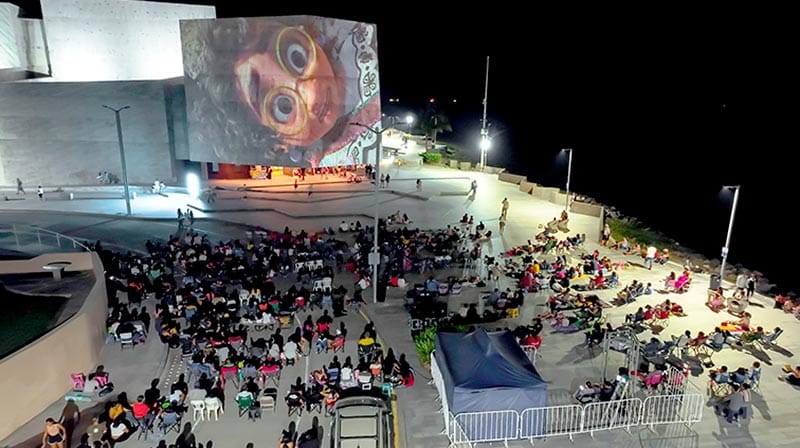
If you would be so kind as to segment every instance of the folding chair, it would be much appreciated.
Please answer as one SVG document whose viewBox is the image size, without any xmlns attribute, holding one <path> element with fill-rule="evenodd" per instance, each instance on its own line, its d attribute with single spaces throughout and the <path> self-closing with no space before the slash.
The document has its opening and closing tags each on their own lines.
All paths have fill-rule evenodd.
<svg viewBox="0 0 800 448">
<path fill-rule="evenodd" d="M 262 386 L 266 386 L 266 381 L 269 380 L 278 388 L 281 376 L 281 369 L 277 366 L 271 369 L 267 369 L 261 368 L 261 378 Z"/>
<path fill-rule="evenodd" d="M 303 404 L 300 399 L 292 400 L 287 398 L 288 415 L 290 418 L 293 414 L 297 414 L 298 416 L 302 416 L 303 410 Z"/>
<path fill-rule="evenodd" d="M 669 311 L 665 310 L 660 310 L 654 313 L 653 319 L 651 325 L 656 325 L 665 328 L 669 325 Z"/>
<path fill-rule="evenodd" d="M 130 348 L 135 348 L 135 342 L 133 337 L 133 333 L 129 332 L 121 333 L 120 332 L 119 337 L 120 347 L 122 351 L 126 346 L 132 347 Z"/>
<path fill-rule="evenodd" d="M 333 368 L 331 369 L 327 369 L 327 373 L 328 383 L 331 384 L 338 384 L 339 378 L 339 369 L 337 368 Z"/>
<path fill-rule="evenodd" d="M 181 431 L 181 426 L 180 428 L 182 417 L 179 413 L 172 412 L 168 413 L 161 413 L 161 421 L 159 424 L 159 428 L 165 437 L 169 432 L 173 431 L 179 434 Z"/>
<path fill-rule="evenodd" d="M 338 351 L 344 352 L 345 348 L 345 337 L 341 335 L 337 335 L 339 336 L 336 336 L 331 345 L 332 345 L 332 350 L 335 354 Z"/>
<path fill-rule="evenodd" d="M 137 440 L 141 440 L 143 437 L 146 442 L 148 434 L 154 434 L 154 426 L 156 419 L 151 413 L 150 415 L 148 415 L 152 418 L 143 418 L 139 425 L 139 429 L 137 437 Z"/>
<path fill-rule="evenodd" d="M 236 402 L 238 406 L 239 413 L 239 417 L 242 417 L 244 414 L 249 412 L 254 402 L 253 398 L 251 394 L 243 394 L 239 393 L 241 394 L 236 396 Z"/>
<path fill-rule="evenodd" d="M 262 411 L 269 409 L 271 409 L 274 414 L 276 407 L 275 399 L 271 396 L 263 395 L 259 399 L 259 406 Z"/>
</svg>

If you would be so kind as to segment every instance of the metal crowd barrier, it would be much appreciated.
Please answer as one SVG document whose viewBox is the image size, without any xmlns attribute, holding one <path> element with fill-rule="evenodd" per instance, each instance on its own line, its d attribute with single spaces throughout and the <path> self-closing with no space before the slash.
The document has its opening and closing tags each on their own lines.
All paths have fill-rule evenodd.
<svg viewBox="0 0 800 448">
<path fill-rule="evenodd" d="M 455 438 L 450 441 L 455 444 L 470 443 L 492 442 L 514 440 L 519 439 L 519 415 L 516 411 L 511 410 L 497 411 L 462 413 L 454 416 L 452 428 L 460 430 L 452 432 Z"/>
<path fill-rule="evenodd" d="M 595 431 L 609 430 L 623 428 L 629 433 L 631 426 L 637 426 L 641 419 L 643 402 L 637 398 L 631 398 L 604 402 L 598 402 L 590 403 L 584 406 L 582 416 L 581 431 L 590 433 L 593 438 Z"/>
<path fill-rule="evenodd" d="M 705 401 L 705 396 L 700 394 L 685 394 L 683 395 L 670 395 L 652 396 L 645 399 L 643 404 L 644 414 L 642 418 L 641 424 L 648 426 L 653 429 L 654 425 L 680 423 L 689 425 L 701 421 L 702 417 L 703 408 Z"/>
<path fill-rule="evenodd" d="M 519 438 L 532 440 L 536 438 L 540 438 L 550 436 L 557 436 L 568 435 L 571 441 L 573 440 L 573 435 L 581 433 L 581 419 L 583 410 L 580 405 L 565 405 L 559 406 L 526 409 L 520 414 L 519 425 Z"/>
<path fill-rule="evenodd" d="M 630 434 L 632 427 L 646 426 L 653 430 L 655 425 L 682 424 L 689 425 L 701 421 L 705 396 L 701 394 L 684 394 L 682 395 L 663 395 L 647 397 L 643 402 L 639 397 L 580 405 L 567 405 L 524 409 L 521 413 L 511 410 L 462 413 L 455 415 L 449 412 L 444 413 L 446 432 L 452 447 L 461 446 L 471 446 L 478 443 L 503 442 L 507 445 L 508 440 L 528 439 L 532 443 L 536 439 L 558 436 L 567 436 L 572 440 L 576 434 L 588 433 L 593 438 L 595 432 L 624 429 Z M 446 399 L 442 397 L 442 402 L 446 404 Z"/>
</svg>

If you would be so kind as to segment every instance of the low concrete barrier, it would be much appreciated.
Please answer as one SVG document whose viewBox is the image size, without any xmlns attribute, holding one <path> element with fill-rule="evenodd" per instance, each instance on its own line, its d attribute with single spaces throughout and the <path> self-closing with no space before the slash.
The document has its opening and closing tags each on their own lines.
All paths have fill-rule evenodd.
<svg viewBox="0 0 800 448">
<path fill-rule="evenodd" d="M 535 197 L 547 201 L 555 203 L 554 194 L 558 193 L 559 189 L 554 187 L 550 187 L 538 186 L 533 193 Z"/>
<path fill-rule="evenodd" d="M 575 213 L 591 216 L 597 217 L 601 217 L 602 213 L 603 206 L 598 205 L 594 204 L 590 204 L 581 202 L 571 202 L 571 211 Z"/>
<path fill-rule="evenodd" d="M 489 174 L 499 174 L 504 172 L 505 168 L 489 166 L 488 165 L 484 168 L 484 172 L 488 173 Z"/>
<path fill-rule="evenodd" d="M 533 191 L 537 188 L 537 184 L 535 183 L 530 182 L 526 180 L 524 180 L 520 182 L 519 186 L 519 190 L 524 193 L 529 194 L 533 194 Z"/>
<path fill-rule="evenodd" d="M 459 167 L 459 169 L 464 170 L 471 170 L 471 163 L 469 162 L 460 162 Z"/>
<path fill-rule="evenodd" d="M 449 167 L 454 169 L 458 169 L 458 161 L 456 160 L 452 160 L 452 158 L 449 162 Z"/>
<path fill-rule="evenodd" d="M 501 181 L 515 184 L 519 184 L 527 178 L 524 176 L 511 174 L 504 172 L 498 175 L 498 179 Z"/>
</svg>

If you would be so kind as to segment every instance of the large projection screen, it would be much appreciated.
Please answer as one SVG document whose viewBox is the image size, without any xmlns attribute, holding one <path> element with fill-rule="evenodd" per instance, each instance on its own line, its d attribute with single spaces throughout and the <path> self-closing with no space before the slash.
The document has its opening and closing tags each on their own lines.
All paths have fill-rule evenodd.
<svg viewBox="0 0 800 448">
<path fill-rule="evenodd" d="M 367 151 L 376 145 L 376 134 L 357 123 L 379 130 L 381 113 L 380 108 L 376 25 L 312 16 L 285 16 L 281 17 L 243 18 L 181 21 L 181 34 L 186 88 L 190 159 L 194 161 L 308 167 L 361 164 Z"/>
</svg>

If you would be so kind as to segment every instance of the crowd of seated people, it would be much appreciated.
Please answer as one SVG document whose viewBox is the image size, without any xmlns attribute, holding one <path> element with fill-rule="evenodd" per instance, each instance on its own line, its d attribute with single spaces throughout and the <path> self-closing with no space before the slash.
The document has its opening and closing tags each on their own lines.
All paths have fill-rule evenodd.
<svg viewBox="0 0 800 448">
<path fill-rule="evenodd" d="M 631 303 L 638 297 L 645 293 L 645 288 L 644 284 L 634 279 L 631 283 L 617 293 L 617 298 L 621 300 L 624 303 Z"/>
<path fill-rule="evenodd" d="M 674 293 L 683 293 L 687 291 L 691 284 L 692 276 L 691 272 L 688 270 L 684 270 L 680 276 L 676 277 L 675 272 L 671 272 L 664 280 L 664 291 Z"/>
</svg>

